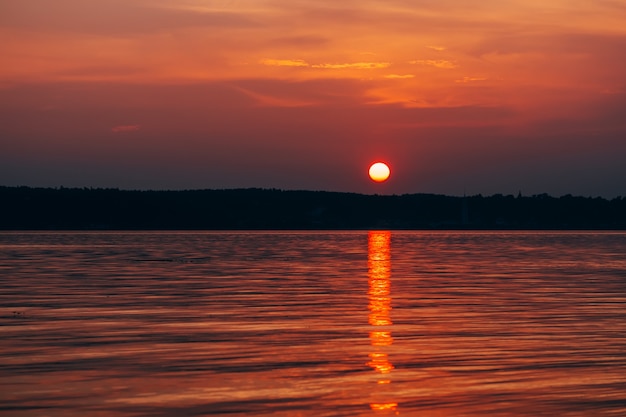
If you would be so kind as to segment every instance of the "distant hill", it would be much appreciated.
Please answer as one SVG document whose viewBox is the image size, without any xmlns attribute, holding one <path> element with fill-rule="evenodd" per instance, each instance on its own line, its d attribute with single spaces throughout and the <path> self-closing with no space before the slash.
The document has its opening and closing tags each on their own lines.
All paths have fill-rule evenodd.
<svg viewBox="0 0 626 417">
<path fill-rule="evenodd" d="M 410 194 L 389 196 L 317 191 L 288 191 L 273 189 L 245 189 L 166 191 L 128 191 L 115 189 L 0 187 L 0 230 L 173 230 L 288 229 L 495 229 L 593 229 L 626 230 L 626 198 L 611 199 L 579 197 L 569 195 L 557 198 L 546 195 L 522 196 L 505 195 L 456 197 L 430 194 Z"/>
</svg>

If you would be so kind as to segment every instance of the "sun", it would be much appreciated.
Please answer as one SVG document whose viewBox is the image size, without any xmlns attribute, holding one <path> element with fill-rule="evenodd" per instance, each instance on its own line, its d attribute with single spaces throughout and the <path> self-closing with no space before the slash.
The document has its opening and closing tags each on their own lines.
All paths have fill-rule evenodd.
<svg viewBox="0 0 626 417">
<path fill-rule="evenodd" d="M 383 162 L 376 162 L 370 166 L 369 171 L 369 176 L 373 181 L 378 182 L 384 182 L 389 178 L 390 174 L 390 170 L 387 164 Z"/>
</svg>

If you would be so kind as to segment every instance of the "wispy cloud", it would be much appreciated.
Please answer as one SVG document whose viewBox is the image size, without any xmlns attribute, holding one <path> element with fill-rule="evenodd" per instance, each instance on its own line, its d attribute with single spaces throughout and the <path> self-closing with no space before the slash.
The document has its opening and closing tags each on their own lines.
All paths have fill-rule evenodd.
<svg viewBox="0 0 626 417">
<path fill-rule="evenodd" d="M 240 87 L 235 87 L 235 90 L 239 91 L 254 100 L 254 101 L 257 106 L 270 107 L 301 107 L 313 104 L 312 102 L 301 99 L 296 99 L 288 97 L 280 97 L 276 95 L 266 94 L 254 91 L 250 89 L 238 86 Z"/>
<path fill-rule="evenodd" d="M 446 50 L 446 48 L 442 46 L 429 45 L 425 47 L 427 48 L 436 51 L 441 52 Z"/>
<path fill-rule="evenodd" d="M 388 62 L 363 62 L 341 63 L 326 63 L 312 64 L 300 59 L 291 60 L 293 59 L 264 59 L 260 61 L 260 63 L 267 66 L 303 67 L 306 67 L 318 69 L 379 69 L 388 67 L 392 64 Z"/>
<path fill-rule="evenodd" d="M 119 125 L 112 128 L 111 129 L 112 132 L 117 133 L 128 132 L 132 132 L 140 130 L 140 125 Z"/>
<path fill-rule="evenodd" d="M 25 0 L 6 5 L 2 4 L 3 12 L 0 16 L 0 26 L 17 27 L 23 29 L 56 33 L 76 33 L 118 37 L 136 34 L 158 33 L 189 28 L 229 28 L 254 27 L 258 25 L 249 13 L 236 13 L 225 11 L 194 10 L 188 7 L 169 7 L 163 2 L 153 1 L 113 0 L 88 2 L 81 0 L 58 0 L 47 2 Z"/>
<path fill-rule="evenodd" d="M 398 74 L 387 74 L 389 75 L 385 75 L 384 78 L 391 79 L 410 79 L 415 77 L 415 75 L 411 74 L 406 74 L 402 75 Z"/>
<path fill-rule="evenodd" d="M 474 82 L 485 81 L 488 79 L 484 77 L 467 77 L 467 76 L 460 79 L 455 80 L 456 83 L 467 83 Z"/>
<path fill-rule="evenodd" d="M 408 62 L 411 64 L 415 64 L 420 65 L 430 66 L 443 69 L 453 69 L 459 67 L 456 63 L 446 60 L 413 60 Z"/>
<path fill-rule="evenodd" d="M 333 69 L 377 69 L 390 67 L 391 63 L 387 62 L 357 62 L 355 63 L 325 63 L 312 65 L 312 68 Z"/>
<path fill-rule="evenodd" d="M 260 61 L 263 65 L 270 66 L 276 66 L 297 67 L 307 67 L 311 66 L 304 60 L 276 59 L 264 59 Z"/>
</svg>

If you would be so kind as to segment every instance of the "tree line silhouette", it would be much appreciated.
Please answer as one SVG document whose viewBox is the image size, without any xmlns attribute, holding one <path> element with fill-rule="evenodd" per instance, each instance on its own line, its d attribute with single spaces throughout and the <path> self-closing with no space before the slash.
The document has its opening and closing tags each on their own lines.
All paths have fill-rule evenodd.
<svg viewBox="0 0 626 417">
<path fill-rule="evenodd" d="M 182 191 L 132 191 L 115 189 L 0 187 L 0 230 L 215 230 L 314 229 L 467 229 L 572 230 L 591 229 L 626 230 L 626 198 L 619 197 L 612 199 L 581 197 L 569 195 L 556 198 L 545 194 L 529 196 L 500 195 L 458 197 L 432 194 L 368 195 L 353 193 L 267 189 L 186 190 Z"/>
</svg>

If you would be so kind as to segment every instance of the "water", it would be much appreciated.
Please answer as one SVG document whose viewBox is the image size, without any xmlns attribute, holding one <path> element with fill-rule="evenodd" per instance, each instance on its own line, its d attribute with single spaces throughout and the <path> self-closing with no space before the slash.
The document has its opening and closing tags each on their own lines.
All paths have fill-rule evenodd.
<svg viewBox="0 0 626 417">
<path fill-rule="evenodd" d="M 626 234 L 618 233 L 371 232 L 43 233 L 0 233 L 0 414 L 10 416 L 359 416 L 382 415 L 427 416 L 626 416 Z"/>
</svg>

